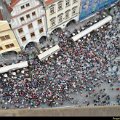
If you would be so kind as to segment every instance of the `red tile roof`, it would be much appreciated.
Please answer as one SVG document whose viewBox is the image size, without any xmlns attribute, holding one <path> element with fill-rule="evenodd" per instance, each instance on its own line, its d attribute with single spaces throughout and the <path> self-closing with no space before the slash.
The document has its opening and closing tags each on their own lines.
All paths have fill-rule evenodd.
<svg viewBox="0 0 120 120">
<path fill-rule="evenodd" d="M 3 17 L 1 9 L 0 12 L 0 20 L 3 20 Z"/>
<path fill-rule="evenodd" d="M 45 0 L 45 4 L 48 5 L 52 4 L 54 1 L 55 0 Z"/>
<path fill-rule="evenodd" d="M 5 0 L 3 0 L 3 2 L 7 9 L 10 14 L 12 10 L 11 6 L 8 5 Z"/>
<path fill-rule="evenodd" d="M 10 7 L 12 8 L 21 0 L 11 0 Z"/>
</svg>

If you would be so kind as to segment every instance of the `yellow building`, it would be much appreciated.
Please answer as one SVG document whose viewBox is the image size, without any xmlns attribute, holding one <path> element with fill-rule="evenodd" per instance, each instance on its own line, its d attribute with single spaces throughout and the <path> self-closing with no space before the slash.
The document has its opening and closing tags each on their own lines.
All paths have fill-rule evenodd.
<svg viewBox="0 0 120 120">
<path fill-rule="evenodd" d="M 20 47 L 13 32 L 10 27 L 8 22 L 3 20 L 1 20 L 0 23 L 0 54 L 11 51 L 16 51 L 17 52 L 21 51 Z"/>
</svg>

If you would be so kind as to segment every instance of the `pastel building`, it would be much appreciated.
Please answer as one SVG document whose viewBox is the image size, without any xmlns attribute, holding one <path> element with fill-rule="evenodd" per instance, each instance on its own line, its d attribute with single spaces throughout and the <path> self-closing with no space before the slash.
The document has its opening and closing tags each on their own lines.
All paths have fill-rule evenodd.
<svg viewBox="0 0 120 120">
<path fill-rule="evenodd" d="M 47 26 L 47 33 L 49 34 L 53 31 L 58 28 L 62 28 L 61 29 L 65 28 L 68 23 L 73 20 L 77 21 L 75 22 L 79 21 L 79 17 L 80 5 L 81 0 L 39 0 L 43 2 L 45 11 L 46 12 Z"/>
<path fill-rule="evenodd" d="M 46 22 L 45 11 L 43 7 L 43 6 L 39 0 L 11 0 L 10 4 L 8 6 L 8 4 L 6 5 L 10 14 L 10 22 L 12 29 L 14 32 L 21 48 L 24 49 L 28 44 L 32 42 L 38 44 L 38 45 L 42 44 L 41 39 L 47 35 L 46 30 L 47 29 Z"/>
<path fill-rule="evenodd" d="M 21 51 L 20 47 L 12 30 L 9 25 L 9 23 L 5 20 L 3 20 L 2 14 L 0 10 L 0 54 L 2 54 L 8 52 L 13 52 L 11 51 L 20 52 Z"/>
</svg>

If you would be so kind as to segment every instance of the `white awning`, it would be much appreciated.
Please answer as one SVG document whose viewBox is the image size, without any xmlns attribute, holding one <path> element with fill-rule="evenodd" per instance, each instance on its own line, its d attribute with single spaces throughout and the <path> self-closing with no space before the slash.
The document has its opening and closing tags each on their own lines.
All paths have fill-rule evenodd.
<svg viewBox="0 0 120 120">
<path fill-rule="evenodd" d="M 38 56 L 39 59 L 41 60 L 45 59 L 55 53 L 59 51 L 60 49 L 61 48 L 57 45 L 53 47 L 44 52 L 39 55 Z"/>
<path fill-rule="evenodd" d="M 116 57 L 114 61 L 120 61 L 120 56 L 118 57 Z"/>
<path fill-rule="evenodd" d="M 4 73 L 9 71 L 10 70 L 15 70 L 20 69 L 26 67 L 28 67 L 28 62 L 26 61 L 22 62 L 16 64 L 13 64 L 8 66 L 2 67 L 0 69 L 0 73 Z"/>
<path fill-rule="evenodd" d="M 109 16 L 105 18 L 92 26 L 83 31 L 76 35 L 72 37 L 73 41 L 76 41 L 80 39 L 81 38 L 94 30 L 95 30 L 107 23 L 111 21 L 112 21 L 112 17 L 110 16 Z"/>
</svg>

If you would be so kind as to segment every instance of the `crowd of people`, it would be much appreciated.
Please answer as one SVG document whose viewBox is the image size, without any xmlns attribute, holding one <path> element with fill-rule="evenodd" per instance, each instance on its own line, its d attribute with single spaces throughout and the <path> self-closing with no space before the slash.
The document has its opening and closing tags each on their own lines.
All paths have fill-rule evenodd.
<svg viewBox="0 0 120 120">
<path fill-rule="evenodd" d="M 37 57 L 29 61 L 29 67 L 14 71 L 10 71 L 7 73 L 0 75 L 0 107 L 4 109 L 13 108 L 27 108 L 48 107 L 57 107 L 69 105 L 94 105 L 109 105 L 111 102 L 111 97 L 108 93 L 107 88 L 103 88 L 103 84 L 108 84 L 112 92 L 115 83 L 119 83 L 119 62 L 114 60 L 117 56 L 118 58 L 120 54 L 119 43 L 120 45 L 119 39 L 120 39 L 118 35 L 120 31 L 117 26 L 120 22 L 120 15 L 119 11 L 120 8 L 116 6 L 116 10 L 112 13 L 113 15 L 113 22 L 107 24 L 97 30 L 94 31 L 88 35 L 82 38 L 78 42 L 74 42 L 64 34 L 60 34 L 59 45 L 61 49 L 58 53 L 44 61 L 40 61 Z M 116 101 L 120 101 L 120 94 L 117 94 Z M 77 96 L 80 100 L 76 100 Z M 80 99 L 85 98 L 82 100 Z"/>
<path fill-rule="evenodd" d="M 25 52 L 14 53 L 14 51 L 12 55 L 9 55 L 9 51 L 6 56 L 7 56 L 7 58 L 5 57 L 1 58 L 2 60 L 0 63 L 0 68 L 3 67 L 8 66 L 12 64 L 16 64 L 21 62 L 22 61 L 26 61 L 28 57 L 28 54 Z"/>
<path fill-rule="evenodd" d="M 118 93 L 117 98 L 118 105 L 120 105 L 120 95 Z"/>
</svg>

